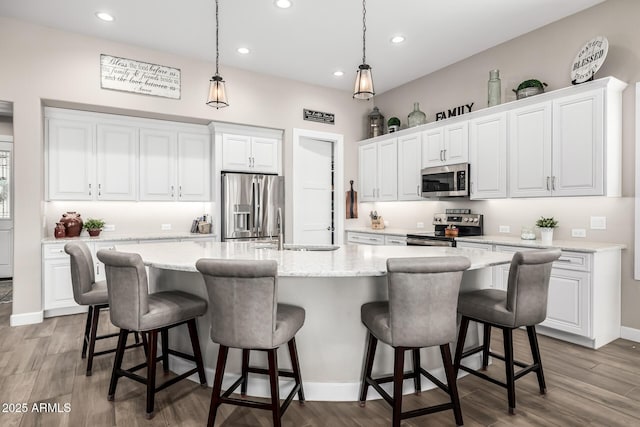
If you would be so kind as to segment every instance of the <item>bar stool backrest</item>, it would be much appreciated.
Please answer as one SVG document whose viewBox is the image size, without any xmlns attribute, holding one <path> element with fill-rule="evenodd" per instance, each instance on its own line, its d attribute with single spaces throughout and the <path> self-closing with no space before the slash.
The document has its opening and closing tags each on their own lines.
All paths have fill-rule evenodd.
<svg viewBox="0 0 640 427">
<path fill-rule="evenodd" d="M 105 268 L 111 321 L 114 325 L 120 328 L 135 331 L 140 331 L 141 317 L 149 312 L 148 297 L 148 284 L 146 271 L 142 259 L 139 254 L 103 249 L 97 252 L 98 259 L 105 264 Z"/>
<path fill-rule="evenodd" d="M 507 292 L 506 309 L 514 314 L 514 327 L 528 326 L 538 324 L 545 320 L 546 316 L 549 282 L 553 262 L 561 256 L 561 249 L 542 249 L 515 253 L 510 266 Z"/>
<path fill-rule="evenodd" d="M 273 337 L 276 324 L 277 302 L 277 262 L 273 260 L 233 260 L 199 259 L 195 267 L 202 273 L 208 294 L 211 317 L 210 337 L 215 342 L 232 348 L 259 349 L 273 349 Z"/>
<path fill-rule="evenodd" d="M 67 243 L 64 247 L 65 252 L 70 255 L 70 264 L 72 284 L 74 300 L 81 305 L 85 305 L 82 299 L 82 295 L 90 291 L 95 281 L 94 267 L 91 252 L 86 243 L 79 241 Z"/>
<path fill-rule="evenodd" d="M 387 259 L 390 323 L 392 347 L 426 347 L 440 345 L 454 341 L 456 337 L 456 321 L 459 290 L 463 272 L 471 265 L 467 257 L 447 257 L 393 258 Z"/>
</svg>

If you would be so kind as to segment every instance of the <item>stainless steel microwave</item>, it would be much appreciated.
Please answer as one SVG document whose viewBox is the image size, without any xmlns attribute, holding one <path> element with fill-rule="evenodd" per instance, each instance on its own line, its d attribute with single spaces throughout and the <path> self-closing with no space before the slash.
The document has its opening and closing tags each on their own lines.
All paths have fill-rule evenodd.
<svg viewBox="0 0 640 427">
<path fill-rule="evenodd" d="M 424 168 L 421 171 L 421 179 L 422 197 L 452 197 L 469 196 L 469 163 L 457 164 Z"/>
</svg>

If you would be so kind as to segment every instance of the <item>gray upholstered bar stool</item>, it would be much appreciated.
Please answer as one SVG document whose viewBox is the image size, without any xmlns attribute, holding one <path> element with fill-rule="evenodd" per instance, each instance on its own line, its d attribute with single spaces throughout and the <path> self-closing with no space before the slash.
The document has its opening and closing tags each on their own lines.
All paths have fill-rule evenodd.
<svg viewBox="0 0 640 427">
<path fill-rule="evenodd" d="M 515 381 L 530 372 L 536 372 L 541 395 L 547 392 L 536 334 L 535 325 L 542 322 L 546 317 L 548 290 L 552 263 L 560 257 L 561 253 L 560 249 L 543 249 L 515 253 L 510 266 L 507 291 L 495 289 L 485 289 L 462 293 L 459 298 L 458 311 L 462 317 L 456 350 L 455 363 L 456 373 L 461 369 L 507 389 L 509 410 L 512 415 L 515 411 L 516 402 L 515 393 Z M 486 369 L 490 355 L 505 362 L 506 382 L 502 382 L 461 364 L 463 358 L 482 351 L 482 369 Z M 514 360 L 512 335 L 513 329 L 526 327 L 534 363 L 530 365 Z M 463 352 L 469 321 L 475 321 L 483 324 L 484 333 L 483 344 Z M 502 330 L 504 343 L 504 356 L 490 351 L 491 326 Z M 514 373 L 514 365 L 524 368 Z"/>
<path fill-rule="evenodd" d="M 392 258 L 387 260 L 389 301 L 366 303 L 361 308 L 361 318 L 368 331 L 368 343 L 360 395 L 361 406 L 365 405 L 369 384 L 393 407 L 392 426 L 400 426 L 401 420 L 449 409 L 453 409 L 456 425 L 462 425 L 463 421 L 449 344 L 456 339 L 456 311 L 459 290 L 463 272 L 471 265 L 466 257 L 429 257 L 425 258 Z M 450 403 L 427 407 L 402 413 L 402 388 L 404 379 L 413 378 L 416 393 L 421 391 L 420 375 L 423 375 L 449 395 Z M 394 376 L 375 379 L 371 376 L 378 339 L 394 348 Z M 420 366 L 420 348 L 440 346 L 447 381 L 446 385 Z M 406 350 L 411 350 L 413 358 L 413 372 L 404 374 L 404 356 Z M 393 382 L 393 398 L 380 387 L 382 383 Z"/>
<path fill-rule="evenodd" d="M 87 358 L 86 376 L 92 376 L 93 357 L 115 352 L 116 348 L 97 352 L 95 350 L 96 340 L 106 339 L 119 335 L 115 333 L 98 336 L 97 332 L 100 310 L 109 308 L 106 281 L 95 282 L 94 264 L 90 249 L 84 242 L 80 241 L 68 242 L 64 247 L 65 252 L 70 255 L 70 267 L 74 300 L 80 305 L 88 305 L 88 311 L 83 339 L 82 358 Z M 135 338 L 136 344 L 126 348 L 140 346 L 137 332 Z"/>
<path fill-rule="evenodd" d="M 295 341 L 295 334 L 303 325 L 305 318 L 305 310 L 300 307 L 277 303 L 277 261 L 229 260 L 201 259 L 196 262 L 196 267 L 203 275 L 209 298 L 211 321 L 210 334 L 212 341 L 219 344 L 219 348 L 208 421 L 208 426 L 213 427 L 218 407 L 223 403 L 272 410 L 273 423 L 276 427 L 281 425 L 281 417 L 297 392 L 300 403 L 305 402 Z M 246 395 L 248 373 L 268 374 L 270 379 L 271 403 L 265 403 L 227 397 L 241 384 L 241 395 Z M 239 379 L 223 393 L 221 388 L 229 348 L 242 349 L 242 371 Z M 277 359 L 277 348 L 284 344 L 288 345 L 293 372 L 278 370 Z M 266 351 L 268 358 L 268 370 L 250 367 L 249 362 L 250 350 Z M 295 383 L 293 389 L 280 406 L 278 376 L 293 378 Z"/>
<path fill-rule="evenodd" d="M 114 325 L 120 328 L 118 343 L 107 400 L 113 401 L 119 377 L 124 376 L 146 385 L 146 416 L 151 419 L 154 409 L 154 397 L 155 393 L 197 372 L 201 385 L 206 385 L 206 380 L 195 319 L 207 311 L 207 302 L 202 298 L 180 291 L 166 291 L 149 294 L 147 274 L 140 254 L 119 252 L 111 250 L 100 250 L 97 254 L 98 259 L 105 264 L 111 320 Z M 146 362 L 125 370 L 121 368 L 129 330 L 148 333 L 148 348 Z M 194 362 L 196 367 L 161 384 L 156 387 L 156 362 L 161 359 L 165 373 L 169 370 L 169 354 Z M 169 349 L 168 340 L 168 329 L 185 323 L 187 324 L 194 355 L 190 355 Z M 162 337 L 162 355 L 157 357 L 158 331 Z M 142 377 L 133 372 L 147 367 L 147 378 Z"/>
</svg>

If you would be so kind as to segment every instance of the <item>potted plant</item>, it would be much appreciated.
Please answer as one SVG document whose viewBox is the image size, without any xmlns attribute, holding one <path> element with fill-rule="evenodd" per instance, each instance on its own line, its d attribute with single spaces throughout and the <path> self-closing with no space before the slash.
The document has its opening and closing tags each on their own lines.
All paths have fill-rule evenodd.
<svg viewBox="0 0 640 427">
<path fill-rule="evenodd" d="M 536 225 L 540 230 L 541 236 L 541 240 L 543 244 L 551 244 L 553 237 L 553 229 L 557 227 L 558 221 L 552 217 L 546 218 L 542 216 L 536 221 Z"/>
<path fill-rule="evenodd" d="M 83 228 L 87 229 L 88 232 L 90 236 L 94 237 L 99 236 L 100 233 L 105 223 L 106 222 L 101 219 L 96 219 L 90 218 L 86 220 L 85 221 L 83 227 Z"/>
</svg>

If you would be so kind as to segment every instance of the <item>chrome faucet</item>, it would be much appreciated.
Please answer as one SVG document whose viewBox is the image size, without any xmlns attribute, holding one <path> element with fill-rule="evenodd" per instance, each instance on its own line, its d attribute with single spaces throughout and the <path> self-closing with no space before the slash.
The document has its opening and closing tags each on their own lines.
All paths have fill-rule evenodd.
<svg viewBox="0 0 640 427">
<path fill-rule="evenodd" d="M 278 237 L 278 250 L 284 250 L 284 241 L 282 225 L 282 209 L 278 207 L 277 215 Z"/>
</svg>

